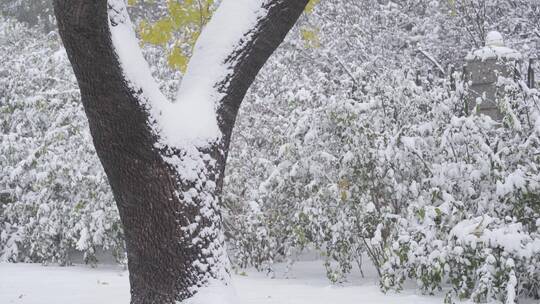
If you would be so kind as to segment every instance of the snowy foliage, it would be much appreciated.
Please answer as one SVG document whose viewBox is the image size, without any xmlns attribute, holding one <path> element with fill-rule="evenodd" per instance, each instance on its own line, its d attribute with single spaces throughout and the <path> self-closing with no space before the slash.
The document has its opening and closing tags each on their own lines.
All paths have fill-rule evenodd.
<svg viewBox="0 0 540 304">
<path fill-rule="evenodd" d="M 228 169 L 225 197 L 229 218 L 228 225 L 237 265 L 254 265 L 263 271 L 272 272 L 272 263 L 283 260 L 294 261 L 297 252 L 314 249 L 324 254 L 329 279 L 338 283 L 347 279 L 347 274 L 367 255 L 379 270 L 383 290 L 400 289 L 405 279 L 414 279 L 422 291 L 430 293 L 450 285 L 449 302 L 455 297 L 470 298 L 476 301 L 497 300 L 512 303 L 517 296 L 538 297 L 540 241 L 536 219 L 540 216 L 538 106 L 538 92 L 512 80 L 500 79 L 500 87 L 508 92 L 501 105 L 506 116 L 500 124 L 482 116 L 468 116 L 464 114 L 463 83 L 450 81 L 448 65 L 461 66 L 466 54 L 476 44 L 460 25 L 467 18 L 461 6 L 449 7 L 446 2 L 420 1 L 386 2 L 380 6 L 352 1 L 342 1 L 338 4 L 323 1 L 313 14 L 304 18 L 288 41 L 267 65 L 243 108 Z M 531 25 L 534 20 L 523 20 L 520 25 L 505 23 L 506 18 L 494 25 L 493 3 L 489 2 L 487 19 L 478 30 L 482 32 L 502 26 L 510 35 L 506 41 L 529 56 L 534 55 L 534 38 L 521 39 L 530 45 L 513 45 L 521 29 Z M 302 38 L 302 28 L 318 28 L 319 47 L 307 47 Z M 472 240 L 461 227 L 483 221 L 485 228 Z M 516 16 L 530 4 L 522 3 L 515 11 L 505 7 L 496 14 Z"/>
<path fill-rule="evenodd" d="M 79 93 L 65 51 L 60 46 L 59 37 L 53 33 L 45 37 L 37 30 L 29 30 L 20 24 L 0 18 L 0 128 L 1 132 L 0 161 L 0 260 L 17 261 L 45 261 L 69 263 L 74 250 L 83 252 L 87 262 L 94 262 L 96 250 L 101 249 L 112 251 L 121 259 L 124 254 L 122 233 L 115 205 L 103 171 L 95 153 L 82 107 L 79 101 Z"/>
<path fill-rule="evenodd" d="M 415 278 L 422 290 L 429 293 L 438 289 L 446 282 L 451 283 L 455 293 L 461 298 L 472 297 L 475 301 L 498 300 L 513 303 L 511 293 L 539 297 L 539 278 L 540 236 L 536 220 L 540 215 L 540 172 L 538 155 L 540 147 L 538 92 L 526 91 L 532 95 L 514 99 L 514 113 L 507 113 L 505 118 L 511 123 L 500 125 L 485 116 L 457 117 L 451 114 L 448 99 L 434 104 L 433 109 L 421 116 L 417 122 L 413 120 L 398 138 L 398 142 L 389 144 L 385 151 L 398 170 L 394 172 L 395 192 L 406 203 L 401 213 L 394 218 L 389 230 L 391 242 L 387 248 L 386 262 L 382 267 L 382 288 L 399 288 L 405 278 Z"/>
<path fill-rule="evenodd" d="M 52 1 L 46 0 L 0 0 L 0 14 L 15 18 L 17 20 L 24 23 L 29 26 L 36 26 L 47 33 L 54 29 L 55 25 L 55 21 L 53 17 L 53 6 Z"/>
</svg>

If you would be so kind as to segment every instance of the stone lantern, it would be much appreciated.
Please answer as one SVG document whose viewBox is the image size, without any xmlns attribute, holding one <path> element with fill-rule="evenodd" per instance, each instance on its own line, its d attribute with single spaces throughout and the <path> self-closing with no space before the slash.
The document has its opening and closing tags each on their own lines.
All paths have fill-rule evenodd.
<svg viewBox="0 0 540 304">
<path fill-rule="evenodd" d="M 519 77 L 517 68 L 521 60 L 521 55 L 518 51 L 505 47 L 502 35 L 499 32 L 493 31 L 486 36 L 486 41 L 485 46 L 470 53 L 465 57 L 466 61 L 465 72 L 470 84 L 466 97 L 466 105 L 469 113 L 476 109 L 478 114 L 484 114 L 490 116 L 493 120 L 500 121 L 503 116 L 498 105 L 498 100 L 504 96 L 503 90 L 497 85 L 498 77 L 515 78 Z"/>
</svg>

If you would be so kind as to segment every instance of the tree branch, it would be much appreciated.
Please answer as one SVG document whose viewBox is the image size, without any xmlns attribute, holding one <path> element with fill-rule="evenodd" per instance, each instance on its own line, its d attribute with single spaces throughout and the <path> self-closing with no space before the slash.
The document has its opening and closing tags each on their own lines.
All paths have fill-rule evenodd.
<svg viewBox="0 0 540 304">
<path fill-rule="evenodd" d="M 223 142 L 226 152 L 228 149 L 230 138 L 236 117 L 239 108 L 247 91 L 258 73 L 270 56 L 281 43 L 287 34 L 294 25 L 302 13 L 309 0 L 270 0 L 268 1 L 263 1 L 263 8 L 267 11 L 249 32 L 244 43 L 244 47 L 238 49 L 228 57 L 227 62 L 232 65 L 232 73 L 228 78 L 221 81 L 218 90 L 225 95 L 218 103 L 218 122 L 223 135 Z M 236 1 L 234 0 L 224 0 L 227 1 Z"/>
<path fill-rule="evenodd" d="M 225 152 L 228 148 L 231 134 L 239 107 L 249 87 L 257 74 L 269 57 L 280 44 L 304 10 L 308 0 L 224 0 L 199 38 L 194 48 L 194 52 L 180 86 L 176 102 L 172 103 L 167 101 L 160 92 L 141 53 L 123 0 L 108 0 L 112 40 L 127 79 L 135 91 L 141 90 L 142 102 L 150 111 L 151 120 L 157 124 L 153 127 L 167 146 L 180 147 L 188 142 L 201 147 L 220 139 Z"/>
</svg>

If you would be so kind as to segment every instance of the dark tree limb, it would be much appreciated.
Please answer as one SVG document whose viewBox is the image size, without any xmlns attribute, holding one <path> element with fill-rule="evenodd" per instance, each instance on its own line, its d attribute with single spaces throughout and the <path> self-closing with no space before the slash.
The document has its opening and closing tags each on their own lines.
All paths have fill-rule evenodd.
<svg viewBox="0 0 540 304">
<path fill-rule="evenodd" d="M 301 14 L 308 0 L 269 0 L 264 3 L 267 12 L 250 31 L 249 40 L 239 49 L 230 54 L 228 61 L 235 63 L 232 74 L 216 83 L 216 87 L 224 94 L 216 113 L 222 134 L 221 141 L 198 151 L 205 164 L 199 173 L 199 180 L 185 180 L 181 169 L 172 165 L 168 160 L 172 157 L 183 158 L 187 152 L 177 147 L 156 148 L 160 136 L 151 126 L 151 118 L 139 92 L 135 92 L 123 71 L 112 41 L 110 24 L 107 0 L 53 0 L 60 33 L 79 85 L 82 99 L 96 150 L 110 182 L 123 225 L 128 256 L 131 290 L 131 303 L 156 303 L 165 304 L 190 298 L 213 279 L 224 280 L 223 265 L 219 264 L 224 252 L 220 214 L 218 206 L 229 144 L 237 113 L 246 92 L 257 74 L 269 57 L 282 41 Z"/>
</svg>

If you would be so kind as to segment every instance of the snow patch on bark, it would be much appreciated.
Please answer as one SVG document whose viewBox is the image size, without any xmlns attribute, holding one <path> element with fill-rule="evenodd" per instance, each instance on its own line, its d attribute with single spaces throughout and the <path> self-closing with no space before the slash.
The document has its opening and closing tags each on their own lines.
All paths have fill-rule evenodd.
<svg viewBox="0 0 540 304">
<path fill-rule="evenodd" d="M 219 7 L 197 41 L 192 58 L 189 63 L 187 71 L 179 90 L 177 100 L 188 105 L 199 99 L 209 101 L 218 101 L 223 97 L 223 93 L 216 90 L 218 85 L 227 79 L 232 73 L 235 62 L 227 62 L 230 56 L 242 47 L 245 42 L 250 40 L 251 31 L 255 28 L 260 18 L 264 16 L 268 9 L 263 8 L 266 1 L 260 0 L 224 0 Z"/>
</svg>

